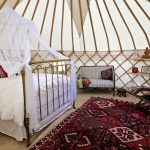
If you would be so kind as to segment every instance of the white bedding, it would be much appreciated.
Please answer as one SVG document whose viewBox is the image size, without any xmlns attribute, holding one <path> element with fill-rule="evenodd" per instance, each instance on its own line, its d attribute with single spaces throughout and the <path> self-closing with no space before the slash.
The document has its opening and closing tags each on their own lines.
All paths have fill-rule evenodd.
<svg viewBox="0 0 150 150">
<path fill-rule="evenodd" d="M 19 126 L 23 126 L 24 110 L 24 103 L 23 98 L 22 83 L 21 76 L 17 76 L 15 77 L 1 78 L 0 81 L 0 119 L 3 120 L 14 120 Z"/>
<path fill-rule="evenodd" d="M 22 79 L 20 75 L 19 76 L 6 78 L 1 78 L 0 81 L 0 119 L 3 120 L 14 120 L 15 123 L 21 127 L 23 126 L 24 116 L 24 103 L 23 96 L 22 83 Z M 47 105 L 46 96 L 46 91 L 45 76 L 44 74 L 40 74 L 40 86 L 42 103 L 42 111 L 44 115 L 41 117 L 45 117 L 46 115 L 46 103 Z M 51 74 L 48 74 L 48 84 L 49 102 L 48 100 L 49 107 L 49 111 L 52 112 L 52 81 Z M 67 97 L 69 93 L 67 95 L 67 88 L 66 88 L 63 93 L 62 86 L 62 77 L 63 76 L 59 75 L 59 97 L 61 97 L 60 105 L 62 106 L 63 104 L 63 100 L 62 98 L 64 93 L 65 102 L 65 104 L 68 97 Z M 39 106 L 38 87 L 38 80 L 37 75 L 33 74 L 33 80 L 36 94 L 37 106 L 37 111 L 38 121 L 39 119 Z M 58 90 L 57 85 L 58 87 L 57 80 L 57 75 L 54 75 L 54 87 L 55 107 L 56 111 L 59 107 L 59 104 L 58 99 L 59 101 L 58 94 Z M 67 78 L 64 76 L 63 75 L 64 81 L 64 85 L 65 87 L 67 86 Z M 70 78 L 68 78 L 68 83 L 70 83 Z M 70 86 L 68 86 L 69 91 L 70 90 Z"/>
<path fill-rule="evenodd" d="M 16 139 L 17 141 L 21 141 L 26 138 L 26 133 L 24 125 L 23 127 L 18 126 L 13 120 L 9 121 L 11 120 L 1 120 L 0 118 L 0 132 L 7 135 L 12 137 Z"/>
</svg>

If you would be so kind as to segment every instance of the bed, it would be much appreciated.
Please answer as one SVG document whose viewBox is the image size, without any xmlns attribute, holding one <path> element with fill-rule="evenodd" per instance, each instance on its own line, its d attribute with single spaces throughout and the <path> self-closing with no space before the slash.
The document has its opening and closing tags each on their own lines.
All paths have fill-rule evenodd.
<svg viewBox="0 0 150 150">
<path fill-rule="evenodd" d="M 15 138 L 20 141 L 24 138 L 27 138 L 27 145 L 30 145 L 30 136 L 35 132 L 39 131 L 62 114 L 68 109 L 71 108 L 76 97 L 76 85 L 75 68 L 74 64 L 71 60 L 52 48 L 42 39 L 34 22 L 26 19 L 16 13 L 13 9 L 9 8 L 5 8 L 0 11 L 0 28 L 1 32 L 0 37 L 0 65 L 5 72 L 0 79 L 0 132 L 6 134 Z M 32 50 L 35 50 L 36 55 L 32 55 Z M 15 77 L 16 73 L 20 73 L 21 74 Z M 6 76 L 8 78 L 2 78 Z"/>
<path fill-rule="evenodd" d="M 26 78 L 27 74 L 25 72 L 25 67 L 22 71 L 22 75 L 15 76 L 6 78 L 1 78 L 0 81 L 0 118 L 1 116 L 0 123 L 0 132 L 16 138 L 16 140 L 21 141 L 25 138 L 27 138 L 27 145 L 30 145 L 30 137 L 34 132 L 38 132 L 65 112 L 73 106 L 71 81 L 70 72 L 71 67 L 70 64 L 65 64 L 64 61 L 70 61 L 70 59 L 64 60 L 54 60 L 38 62 L 33 62 L 29 64 L 33 65 L 32 68 L 32 83 L 26 82 Z M 32 90 L 32 93 L 28 93 Z M 28 95 L 33 96 L 29 97 Z"/>
</svg>

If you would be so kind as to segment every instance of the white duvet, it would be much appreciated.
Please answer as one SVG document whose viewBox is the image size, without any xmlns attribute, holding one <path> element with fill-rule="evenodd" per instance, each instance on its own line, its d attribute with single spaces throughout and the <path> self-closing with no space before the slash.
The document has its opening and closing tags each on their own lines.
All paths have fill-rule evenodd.
<svg viewBox="0 0 150 150">
<path fill-rule="evenodd" d="M 23 94 L 22 83 L 22 79 L 21 75 L 15 77 L 1 78 L 0 81 L 0 119 L 3 120 L 14 120 L 18 125 L 22 127 L 23 126 L 24 116 L 24 105 Z M 44 74 L 40 74 L 40 83 L 41 95 L 45 93 L 46 89 L 45 84 L 45 76 Z M 33 91 L 37 93 L 35 94 L 38 98 L 38 93 L 37 95 L 38 89 L 38 82 L 37 75 L 33 74 L 35 75 L 32 75 L 33 79 L 34 90 Z M 48 89 L 51 94 L 52 92 L 51 93 L 52 88 L 52 79 L 50 73 L 48 76 Z M 58 85 L 57 84 L 57 77 L 55 74 L 54 79 L 54 85 L 55 89 Z M 59 75 L 59 83 L 60 83 L 59 87 L 63 86 L 62 85 L 62 77 L 63 76 Z M 64 75 L 64 82 L 67 82 L 67 79 Z M 33 100 L 33 102 L 32 104 L 35 104 L 35 96 L 32 100 Z M 70 78 L 68 78 L 68 79 L 70 83 Z M 63 84 L 67 85 L 67 83 L 65 83 Z M 30 100 L 30 103 L 31 105 L 31 101 Z M 37 107 L 39 108 L 38 105 Z M 32 108 L 33 110 L 33 107 Z M 36 113 L 36 110 L 35 111 Z"/>
</svg>

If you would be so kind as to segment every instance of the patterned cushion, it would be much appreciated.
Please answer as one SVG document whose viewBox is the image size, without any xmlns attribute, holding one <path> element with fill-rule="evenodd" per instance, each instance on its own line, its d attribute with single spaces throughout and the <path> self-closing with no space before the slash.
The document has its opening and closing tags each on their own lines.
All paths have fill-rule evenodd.
<svg viewBox="0 0 150 150">
<path fill-rule="evenodd" d="M 91 84 L 91 80 L 90 79 L 86 77 L 82 77 L 82 83 L 83 87 L 89 87 L 89 84 Z"/>
<path fill-rule="evenodd" d="M 0 78 L 3 78 L 8 77 L 7 71 L 6 73 L 1 65 L 0 66 Z"/>
<path fill-rule="evenodd" d="M 111 68 L 101 71 L 101 78 L 104 80 L 112 80 L 112 68 Z"/>
</svg>

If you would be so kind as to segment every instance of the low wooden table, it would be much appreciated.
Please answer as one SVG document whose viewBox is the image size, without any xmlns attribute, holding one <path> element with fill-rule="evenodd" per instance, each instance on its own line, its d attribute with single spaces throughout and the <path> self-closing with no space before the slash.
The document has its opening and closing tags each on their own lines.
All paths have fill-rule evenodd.
<svg viewBox="0 0 150 150">
<path fill-rule="evenodd" d="M 117 94 L 120 98 L 122 96 L 126 97 L 127 90 L 122 88 L 117 88 Z"/>
<path fill-rule="evenodd" d="M 144 101 L 148 103 L 150 103 L 150 95 L 146 94 L 141 96 L 138 95 L 138 93 L 143 92 L 150 92 L 150 88 L 149 87 L 145 88 L 147 87 L 139 87 L 137 90 L 131 93 L 132 92 L 129 92 L 130 94 L 142 100 L 138 103 L 140 104 L 143 100 Z"/>
<path fill-rule="evenodd" d="M 137 90 L 133 92 L 127 91 L 128 93 L 138 98 L 139 98 L 139 102 L 134 105 L 134 107 L 130 108 L 128 112 L 130 112 L 137 107 L 141 105 L 143 105 L 147 104 L 147 109 L 148 107 L 147 111 L 150 112 L 150 95 L 147 95 L 139 96 L 138 93 L 143 92 L 145 91 L 150 92 L 150 88 L 146 87 L 148 88 L 144 87 L 141 87 L 137 89 Z"/>
</svg>

